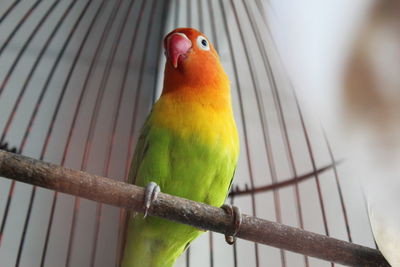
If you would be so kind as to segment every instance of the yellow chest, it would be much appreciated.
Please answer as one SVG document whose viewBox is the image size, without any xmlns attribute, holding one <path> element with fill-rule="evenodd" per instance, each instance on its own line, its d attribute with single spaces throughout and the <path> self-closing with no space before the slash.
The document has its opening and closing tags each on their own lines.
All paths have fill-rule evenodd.
<svg viewBox="0 0 400 267">
<path fill-rule="evenodd" d="M 239 153 L 239 141 L 235 122 L 230 104 L 223 108 L 214 108 L 202 103 L 194 101 L 181 101 L 175 97 L 169 97 L 168 95 L 161 97 L 154 107 L 151 121 L 156 125 L 161 127 L 170 129 L 175 133 L 184 139 L 189 138 L 195 139 L 204 144 L 213 146 L 217 144 L 235 153 Z"/>
</svg>

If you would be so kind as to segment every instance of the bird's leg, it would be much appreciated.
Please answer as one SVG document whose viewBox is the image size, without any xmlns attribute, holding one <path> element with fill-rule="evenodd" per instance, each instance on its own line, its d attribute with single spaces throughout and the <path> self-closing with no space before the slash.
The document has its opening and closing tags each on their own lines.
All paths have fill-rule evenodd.
<svg viewBox="0 0 400 267">
<path fill-rule="evenodd" d="M 225 234 L 225 239 L 228 244 L 233 245 L 235 242 L 237 233 L 239 232 L 242 221 L 242 216 L 240 211 L 238 207 L 227 204 L 224 204 L 221 208 L 225 210 L 232 218 L 232 225 L 231 229 L 228 229 Z"/>
<path fill-rule="evenodd" d="M 157 197 L 157 196 L 160 191 L 160 187 L 154 182 L 149 182 L 151 183 L 148 183 L 145 189 L 145 195 L 143 207 L 144 211 L 144 218 L 146 218 L 148 211 L 152 203 Z"/>
</svg>

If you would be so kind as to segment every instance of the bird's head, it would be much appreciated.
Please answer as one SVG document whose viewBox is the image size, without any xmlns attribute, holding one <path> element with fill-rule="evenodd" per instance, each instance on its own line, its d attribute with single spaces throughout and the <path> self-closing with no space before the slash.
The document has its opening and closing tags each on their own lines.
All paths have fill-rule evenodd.
<svg viewBox="0 0 400 267">
<path fill-rule="evenodd" d="M 215 87 L 222 86 L 219 84 L 229 83 L 226 75 L 223 69 L 216 51 L 206 36 L 197 30 L 190 28 L 178 28 L 168 34 L 164 39 L 164 46 L 166 58 L 164 88 L 164 92 L 178 89 L 180 87 L 185 87 L 198 88 L 211 86 Z"/>
</svg>

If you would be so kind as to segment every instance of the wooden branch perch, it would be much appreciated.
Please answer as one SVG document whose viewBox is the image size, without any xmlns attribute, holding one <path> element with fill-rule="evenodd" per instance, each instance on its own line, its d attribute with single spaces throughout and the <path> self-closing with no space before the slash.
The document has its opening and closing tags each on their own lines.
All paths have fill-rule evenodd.
<svg viewBox="0 0 400 267">
<path fill-rule="evenodd" d="M 44 162 L 27 157 L 0 150 L 0 176 L 26 183 L 74 195 L 100 202 L 141 212 L 144 198 L 144 188 L 106 178 Z M 237 236 L 243 239 L 276 247 L 329 261 L 351 266 L 390 266 L 378 250 L 354 244 L 296 228 L 258 218 L 244 215 L 242 225 Z M 167 219 L 220 233 L 224 233 L 231 228 L 231 217 L 222 209 L 166 194 L 160 193 L 149 210 L 149 214 Z"/>
</svg>

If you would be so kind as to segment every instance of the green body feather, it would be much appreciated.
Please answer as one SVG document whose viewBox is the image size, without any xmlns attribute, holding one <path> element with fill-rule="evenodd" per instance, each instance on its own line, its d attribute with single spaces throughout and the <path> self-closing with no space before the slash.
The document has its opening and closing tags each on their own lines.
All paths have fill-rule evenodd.
<svg viewBox="0 0 400 267">
<path fill-rule="evenodd" d="M 152 181 L 157 183 L 160 187 L 162 192 L 220 207 L 226 198 L 233 176 L 237 161 L 239 147 L 227 148 L 223 142 L 203 143 L 199 133 L 195 131 L 184 137 L 170 129 L 156 125 L 152 119 L 153 113 L 143 128 L 141 136 L 137 145 L 130 175 L 130 179 L 134 179 L 134 183 L 140 186 L 145 186 Z M 142 215 L 138 214 L 130 219 L 127 240 L 122 267 L 167 267 L 171 266 L 192 240 L 199 236 L 203 231 L 192 227 L 158 218 L 148 217 L 144 219 Z M 237 138 L 236 130 L 232 135 Z"/>
</svg>

